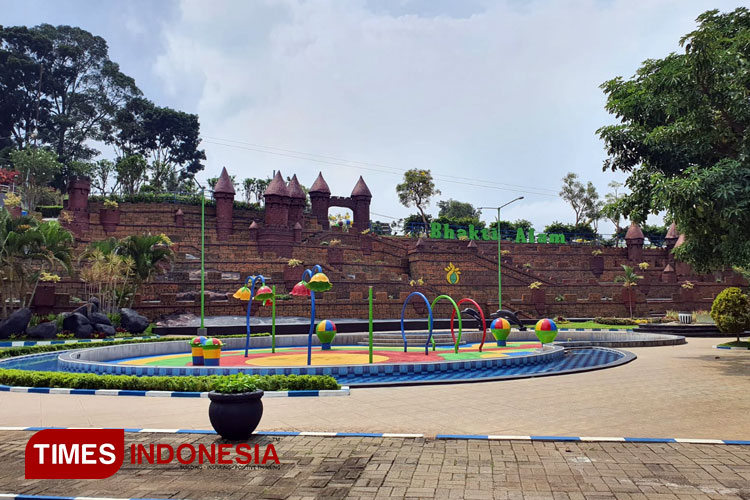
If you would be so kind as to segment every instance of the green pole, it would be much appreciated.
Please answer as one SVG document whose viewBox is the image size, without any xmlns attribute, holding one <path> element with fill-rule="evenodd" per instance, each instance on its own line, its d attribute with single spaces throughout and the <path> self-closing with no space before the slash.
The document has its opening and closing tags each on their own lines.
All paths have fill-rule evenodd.
<svg viewBox="0 0 750 500">
<path fill-rule="evenodd" d="M 272 353 L 275 353 L 275 331 L 276 321 L 275 323 L 276 317 L 276 287 L 274 284 L 272 287 L 273 298 L 272 296 L 272 328 L 271 332 L 272 340 Z"/>
<path fill-rule="evenodd" d="M 204 336 L 207 334 L 204 321 L 205 315 L 205 190 L 203 187 L 201 190 L 201 292 L 200 303 L 201 313 L 199 334 Z"/>
<path fill-rule="evenodd" d="M 498 266 L 498 309 L 502 309 L 501 300 L 501 243 L 500 220 L 500 207 L 498 207 L 497 212 L 497 234 Z"/>
<path fill-rule="evenodd" d="M 368 329 L 369 333 L 369 363 L 372 364 L 373 362 L 373 290 L 372 286 L 369 286 L 368 291 L 369 318 L 369 325 Z"/>
</svg>

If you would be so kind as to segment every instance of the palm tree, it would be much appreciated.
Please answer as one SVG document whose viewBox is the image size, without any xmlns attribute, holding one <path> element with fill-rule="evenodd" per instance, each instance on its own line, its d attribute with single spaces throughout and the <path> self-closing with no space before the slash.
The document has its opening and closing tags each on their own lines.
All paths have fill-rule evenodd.
<svg viewBox="0 0 750 500">
<path fill-rule="evenodd" d="M 630 290 L 637 285 L 638 280 L 643 279 L 643 276 L 636 274 L 633 267 L 626 265 L 622 265 L 623 270 L 623 274 L 615 277 L 615 282 L 623 282 L 623 286 Z M 631 319 L 633 315 L 632 306 L 633 299 L 632 292 L 628 294 L 630 314 Z"/>
<path fill-rule="evenodd" d="M 0 292 L 2 292 L 2 316 L 7 316 L 9 302 L 16 302 L 22 307 L 26 307 L 32 298 L 41 273 L 45 266 L 66 268 L 70 272 L 73 243 L 74 242 L 72 234 L 55 221 L 41 223 L 34 218 L 29 216 L 14 218 L 5 210 L 0 210 Z M 26 297 L 31 290 L 31 296 Z"/>
</svg>

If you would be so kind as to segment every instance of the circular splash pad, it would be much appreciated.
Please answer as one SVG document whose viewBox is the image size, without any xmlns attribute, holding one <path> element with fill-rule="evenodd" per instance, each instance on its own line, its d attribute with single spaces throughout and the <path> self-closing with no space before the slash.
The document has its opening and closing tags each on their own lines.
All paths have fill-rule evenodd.
<svg viewBox="0 0 750 500">
<path fill-rule="evenodd" d="M 504 358 L 535 355 L 539 350 L 541 344 L 534 342 L 510 342 L 505 347 L 484 347 L 482 351 L 478 351 L 478 344 L 461 347 L 459 352 L 455 353 L 452 347 L 439 348 L 425 355 L 423 347 L 413 347 L 404 352 L 402 347 L 376 347 L 373 352 L 373 364 L 399 364 L 432 363 Z M 223 351 L 221 355 L 220 366 L 225 367 L 298 367 L 307 365 L 307 347 L 280 347 L 273 353 L 271 349 L 252 349 L 246 358 L 242 349 Z M 367 346 L 332 346 L 330 350 L 322 351 L 318 348 L 313 350 L 312 366 L 345 366 L 370 364 Z M 192 367 L 192 356 L 188 353 L 157 355 L 108 360 L 108 363 L 141 366 Z"/>
</svg>

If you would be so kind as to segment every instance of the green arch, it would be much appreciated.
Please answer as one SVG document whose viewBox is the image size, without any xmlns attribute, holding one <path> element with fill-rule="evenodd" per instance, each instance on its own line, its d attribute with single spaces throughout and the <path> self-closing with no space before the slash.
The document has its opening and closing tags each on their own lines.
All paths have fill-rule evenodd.
<svg viewBox="0 0 750 500">
<path fill-rule="evenodd" d="M 446 299 L 452 304 L 458 318 L 458 334 L 454 348 L 454 352 L 458 353 L 459 346 L 462 334 L 462 323 L 461 316 L 460 312 L 456 303 L 450 296 L 446 295 L 440 295 L 435 298 L 431 304 L 431 307 L 433 311 L 436 303 L 441 299 Z M 431 331 L 430 336 L 432 342 L 433 350 L 435 350 L 435 342 Z"/>
</svg>

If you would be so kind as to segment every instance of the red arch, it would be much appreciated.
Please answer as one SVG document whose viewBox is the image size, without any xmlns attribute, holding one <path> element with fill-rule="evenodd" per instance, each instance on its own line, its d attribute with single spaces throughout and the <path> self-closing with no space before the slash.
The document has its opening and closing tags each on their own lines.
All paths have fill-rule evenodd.
<svg viewBox="0 0 750 500">
<path fill-rule="evenodd" d="M 476 307 L 479 312 L 482 322 L 483 332 L 483 336 L 479 348 L 480 353 L 485 342 L 486 334 L 486 322 L 484 314 L 482 309 L 473 299 L 467 298 L 463 298 L 457 302 L 457 306 L 460 306 L 463 302 L 468 302 L 472 304 Z M 456 340 L 454 332 L 454 328 L 455 308 L 453 308 L 450 322 L 451 334 L 454 342 L 454 344 Z"/>
</svg>

